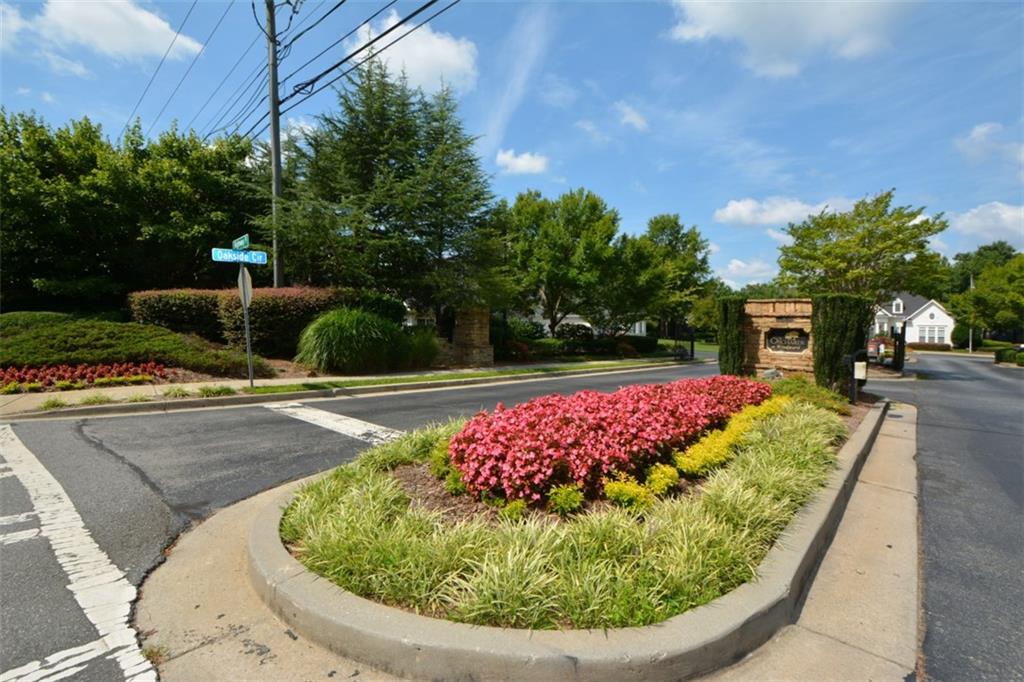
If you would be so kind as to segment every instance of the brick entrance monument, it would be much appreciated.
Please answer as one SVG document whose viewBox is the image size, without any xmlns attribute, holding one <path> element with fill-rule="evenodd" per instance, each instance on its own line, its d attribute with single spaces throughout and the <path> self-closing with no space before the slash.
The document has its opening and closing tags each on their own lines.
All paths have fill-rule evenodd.
<svg viewBox="0 0 1024 682">
<path fill-rule="evenodd" d="M 486 308 L 474 308 L 457 311 L 453 336 L 453 358 L 456 364 L 472 366 L 494 366 L 494 353 L 489 339 L 490 311 Z"/>
<path fill-rule="evenodd" d="M 745 372 L 756 374 L 771 369 L 807 372 L 813 372 L 813 341 L 811 335 L 811 299 L 767 299 L 747 301 L 744 306 L 743 330 L 745 339 L 743 368 Z"/>
</svg>

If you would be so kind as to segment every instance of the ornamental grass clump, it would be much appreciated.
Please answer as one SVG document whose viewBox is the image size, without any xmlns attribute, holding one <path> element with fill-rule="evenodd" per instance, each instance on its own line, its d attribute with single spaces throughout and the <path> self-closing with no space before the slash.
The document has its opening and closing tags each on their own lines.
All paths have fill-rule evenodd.
<svg viewBox="0 0 1024 682">
<path fill-rule="evenodd" d="M 727 376 L 705 378 L 684 380 L 666 384 L 628 386 L 609 394 L 586 390 L 569 396 L 553 395 L 541 397 L 508 409 L 499 404 L 493 413 L 481 412 L 469 420 L 461 431 L 453 436 L 449 448 L 450 460 L 471 493 L 540 503 L 555 484 L 574 483 L 589 497 L 601 497 L 605 480 L 617 473 L 633 475 L 668 457 L 672 450 L 684 446 L 709 428 L 716 427 L 745 406 L 762 402 L 770 396 L 771 388 L 762 382 Z"/>
<path fill-rule="evenodd" d="M 698 495 L 654 497 L 649 487 L 632 479 L 651 499 L 641 513 L 605 504 L 563 519 L 541 514 L 499 514 L 497 519 L 471 518 L 454 521 L 414 504 L 390 470 L 403 464 L 427 465 L 437 444 L 452 437 L 459 423 L 418 431 L 367 452 L 319 480 L 300 489 L 282 517 L 281 536 L 305 567 L 355 594 L 426 615 L 479 625 L 544 629 L 628 627 L 656 623 L 717 598 L 756 576 L 758 566 L 797 510 L 820 488 L 834 468 L 835 445 L 846 429 L 836 414 L 793 399 L 776 412 L 755 419 L 729 462 L 709 474 Z M 525 501 L 503 505 L 525 511 Z"/>
</svg>

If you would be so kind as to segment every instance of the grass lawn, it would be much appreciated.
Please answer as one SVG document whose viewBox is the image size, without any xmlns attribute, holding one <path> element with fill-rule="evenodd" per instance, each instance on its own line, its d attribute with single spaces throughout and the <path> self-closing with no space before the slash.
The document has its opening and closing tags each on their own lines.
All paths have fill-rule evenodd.
<svg viewBox="0 0 1024 682">
<path fill-rule="evenodd" d="M 505 369 L 439 373 L 435 374 L 411 375 L 362 379 L 305 382 L 293 384 L 269 386 L 246 387 L 241 390 L 249 394 L 269 394 L 310 390 L 323 390 L 333 388 L 345 388 L 412 383 L 427 383 L 452 380 L 514 376 L 530 374 L 541 374 L 570 371 L 582 373 L 596 369 L 626 368 L 638 365 L 637 360 L 595 362 L 584 367 L 579 366 L 580 359 L 563 364 Z"/>
<path fill-rule="evenodd" d="M 391 472 L 399 466 L 426 462 L 434 448 L 459 428 L 458 423 L 422 430 L 364 452 L 356 461 L 299 490 L 284 515 L 280 534 L 305 567 L 358 595 L 434 617 L 476 624 L 539 629 L 597 628 L 638 626 L 659 622 L 716 598 L 755 577 L 757 567 L 798 509 L 820 488 L 834 468 L 836 444 L 846 429 L 836 414 L 795 399 L 779 413 L 755 421 L 736 447 L 735 458 L 705 479 L 698 494 L 683 493 L 659 499 L 640 512 L 604 504 L 562 521 L 540 513 L 494 520 L 471 517 L 453 522 L 438 512 L 411 505 L 409 495 Z"/>
<path fill-rule="evenodd" d="M 245 353 L 212 344 L 197 337 L 182 335 L 157 326 L 98 319 L 90 319 L 62 313 L 44 312 L 13 312 L 0 315 L 0 367 L 39 367 L 66 364 L 97 364 L 131 362 L 157 362 L 172 368 L 179 368 L 216 376 L 235 377 L 248 376 Z M 260 357 L 255 362 L 257 373 L 262 376 L 272 376 L 273 372 Z"/>
</svg>

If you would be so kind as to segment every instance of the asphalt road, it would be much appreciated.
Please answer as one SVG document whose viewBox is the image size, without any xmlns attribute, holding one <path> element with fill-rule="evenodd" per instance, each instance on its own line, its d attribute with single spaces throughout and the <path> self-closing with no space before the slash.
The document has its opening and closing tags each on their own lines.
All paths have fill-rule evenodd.
<svg viewBox="0 0 1024 682">
<path fill-rule="evenodd" d="M 346 417 L 400 431 L 553 392 L 567 393 L 582 389 L 612 390 L 620 385 L 715 374 L 715 365 L 699 365 L 583 377 L 568 377 L 448 390 L 443 389 L 302 402 L 317 424 L 261 405 L 118 417 L 27 421 L 0 428 L 3 449 L 0 464 L 0 682 L 67 674 L 82 680 L 145 679 L 149 671 L 131 665 L 138 652 L 118 638 L 126 631 L 107 632 L 109 605 L 126 608 L 135 596 L 101 572 L 107 568 L 124 577 L 124 588 L 137 587 L 182 530 L 219 509 L 278 484 L 324 470 L 351 459 L 368 446 L 364 438 L 347 435 Z M 923 649 L 926 674 L 936 680 L 1024 679 L 1022 620 L 1024 609 L 1024 534 L 1022 456 L 1024 437 L 1024 371 L 993 367 L 989 359 L 926 355 L 913 367 L 925 377 L 922 381 L 870 383 L 869 390 L 918 405 L 925 634 Z"/>
<path fill-rule="evenodd" d="M 161 560 L 164 549 L 189 525 L 226 506 L 284 482 L 325 470 L 351 459 L 368 446 L 366 442 L 260 405 L 116 417 L 28 421 L 12 424 L 13 438 L 2 442 L 0 469 L 0 666 L 0 682 L 70 673 L 77 680 L 131 679 L 133 670 L 108 654 L 140 654 L 101 636 L 106 615 L 90 615 L 87 605 L 98 601 L 128 608 L 135 594 L 108 589 L 97 597 L 82 589 L 109 580 L 96 572 L 104 567 L 123 574 L 130 586 L 139 586 L 147 573 Z M 511 404 L 540 395 L 590 389 L 608 391 L 625 384 L 656 382 L 718 373 L 716 365 L 689 365 L 613 374 L 553 378 L 449 390 L 441 389 L 302 402 L 327 423 L 338 414 L 400 431 L 494 407 L 500 401 Z M 106 556 L 83 565 L 79 558 L 94 545 Z M 58 496 L 45 480 L 52 478 L 62 491 Z M 62 556 L 52 548 L 71 546 Z"/>
<path fill-rule="evenodd" d="M 994 366 L 990 358 L 918 353 L 916 364 L 908 366 L 921 376 L 921 381 L 869 383 L 869 390 L 918 406 L 918 467 L 925 629 L 923 645 L 923 665 L 927 678 L 941 681 L 1024 680 L 1024 369 Z"/>
</svg>

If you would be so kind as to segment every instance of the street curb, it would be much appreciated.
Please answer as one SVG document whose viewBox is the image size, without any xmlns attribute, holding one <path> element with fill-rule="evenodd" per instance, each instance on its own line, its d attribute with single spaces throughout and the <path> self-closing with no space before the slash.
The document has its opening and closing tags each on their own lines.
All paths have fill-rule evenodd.
<svg viewBox="0 0 1024 682">
<path fill-rule="evenodd" d="M 665 367 L 712 364 L 718 360 L 696 360 L 692 361 L 667 361 L 656 363 L 645 363 L 627 367 L 576 369 L 513 375 L 444 380 L 372 385 L 348 388 L 337 388 L 261 394 L 247 394 L 207 398 L 191 398 L 131 403 L 119 403 L 82 407 L 73 407 L 51 410 L 38 410 L 0 415 L 0 422 L 19 421 L 38 419 L 69 418 L 116 414 L 163 413 L 179 410 L 313 399 L 435 389 L 562 377 L 620 373 L 656 369 Z"/>
<path fill-rule="evenodd" d="M 825 488 L 799 512 L 759 566 L 757 582 L 747 583 L 710 603 L 654 625 L 631 628 L 578 631 L 533 631 L 469 625 L 425 617 L 359 597 L 308 571 L 287 552 L 280 539 L 279 528 L 284 509 L 294 493 L 286 488 L 254 520 L 248 540 L 250 580 L 258 595 L 292 630 L 339 654 L 396 675 L 416 679 L 475 680 L 577 680 L 617 682 L 622 679 L 675 680 L 692 677 L 734 663 L 771 638 L 779 629 L 794 622 L 805 594 L 839 524 L 863 464 L 875 440 L 889 406 L 888 400 L 876 404 L 839 452 L 837 467 Z"/>
</svg>

